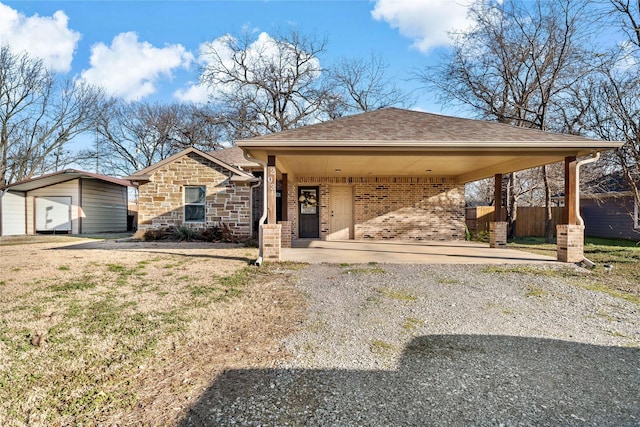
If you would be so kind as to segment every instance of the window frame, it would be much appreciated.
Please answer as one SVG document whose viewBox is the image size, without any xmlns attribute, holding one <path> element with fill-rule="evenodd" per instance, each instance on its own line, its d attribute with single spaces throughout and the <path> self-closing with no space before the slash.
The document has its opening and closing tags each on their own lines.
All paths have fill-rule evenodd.
<svg viewBox="0 0 640 427">
<path fill-rule="evenodd" d="M 193 185 L 189 186 L 183 186 L 183 199 L 184 203 L 183 208 L 183 222 L 191 224 L 202 224 L 206 223 L 206 185 Z M 187 219 L 187 209 L 191 206 L 202 206 L 202 219 L 192 220 Z M 201 191 L 203 195 L 201 202 L 187 202 L 187 189 L 197 189 Z"/>
</svg>

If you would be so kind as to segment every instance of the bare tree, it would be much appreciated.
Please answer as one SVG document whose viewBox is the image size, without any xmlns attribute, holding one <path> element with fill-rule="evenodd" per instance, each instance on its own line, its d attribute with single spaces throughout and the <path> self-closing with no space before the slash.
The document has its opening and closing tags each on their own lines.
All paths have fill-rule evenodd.
<svg viewBox="0 0 640 427">
<path fill-rule="evenodd" d="M 611 8 L 607 11 L 612 21 L 612 28 L 619 28 L 627 38 L 607 52 L 597 52 L 597 57 L 602 61 L 599 70 L 599 79 L 582 88 L 576 97 L 588 114 L 581 124 L 589 131 L 604 139 L 624 141 L 624 145 L 615 152 L 615 159 L 638 205 L 640 205 L 640 2 L 632 2 L 628 0 L 609 0 Z"/>
<path fill-rule="evenodd" d="M 193 147 L 206 151 L 210 151 L 220 148 L 221 124 L 207 108 L 193 105 L 181 104 L 160 105 L 141 102 L 131 103 L 120 101 L 114 103 L 101 117 L 96 128 L 98 148 L 97 153 L 99 166 L 102 172 L 127 175 L 153 164 L 188 147 Z"/>
<path fill-rule="evenodd" d="M 323 81 L 319 57 L 325 50 L 327 41 L 293 31 L 273 38 L 264 32 L 256 37 L 249 34 L 238 37 L 227 35 L 208 44 L 203 51 L 208 63 L 202 73 L 202 81 L 209 86 L 214 94 L 212 102 L 226 114 L 233 138 L 243 138 L 295 128 L 323 117 L 324 111 L 335 102 Z"/>
<path fill-rule="evenodd" d="M 437 90 L 443 103 L 454 102 L 469 107 L 480 117 L 523 127 L 547 130 L 566 131 L 564 105 L 566 94 L 575 82 L 588 74 L 591 69 L 585 62 L 585 39 L 588 35 L 586 2 L 570 0 L 523 2 L 507 0 L 503 2 L 478 2 L 469 11 L 475 25 L 471 30 L 455 34 L 452 53 L 441 66 L 429 68 L 418 76 L 429 87 Z M 508 182 L 507 213 L 512 237 L 517 216 L 517 178 L 512 174 Z M 546 177 L 547 171 L 544 167 L 542 173 L 547 203 L 547 240 L 553 236 L 550 202 L 551 188 Z"/>
<path fill-rule="evenodd" d="M 397 76 L 387 75 L 388 65 L 380 55 L 372 54 L 367 58 L 343 58 L 327 70 L 332 89 L 337 96 L 339 107 L 333 112 L 335 116 L 357 112 L 364 112 L 392 106 L 407 108 L 413 103 L 411 96 L 396 85 Z"/>
<path fill-rule="evenodd" d="M 15 53 L 6 45 L 0 48 L 0 184 L 13 182 L 39 174 L 53 171 L 77 159 L 66 148 L 69 141 L 78 135 L 92 128 L 99 113 L 104 97 L 101 91 L 81 82 L 69 81 L 61 81 L 45 68 L 42 61 L 31 57 L 25 53 Z"/>
</svg>

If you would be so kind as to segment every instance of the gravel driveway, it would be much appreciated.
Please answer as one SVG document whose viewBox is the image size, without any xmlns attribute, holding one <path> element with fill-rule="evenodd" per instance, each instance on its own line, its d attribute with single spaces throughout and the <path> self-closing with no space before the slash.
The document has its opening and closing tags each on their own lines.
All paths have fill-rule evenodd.
<svg viewBox="0 0 640 427">
<path fill-rule="evenodd" d="M 356 265 L 344 266 L 317 264 L 299 271 L 299 287 L 308 297 L 308 315 L 299 332 L 283 343 L 293 357 L 270 370 L 226 370 L 195 405 L 183 425 L 243 425 L 260 426 L 309 425 L 334 426 L 523 425 L 576 426 L 640 426 L 640 312 L 637 304 L 577 286 L 590 278 L 570 268 L 537 270 L 526 267 L 488 267 L 469 265 Z"/>
</svg>

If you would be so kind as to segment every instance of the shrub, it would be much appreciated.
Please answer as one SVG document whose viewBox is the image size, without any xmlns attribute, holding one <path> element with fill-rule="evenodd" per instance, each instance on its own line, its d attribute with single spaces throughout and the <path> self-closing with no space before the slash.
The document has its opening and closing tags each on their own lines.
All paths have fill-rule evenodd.
<svg viewBox="0 0 640 427">
<path fill-rule="evenodd" d="M 222 230 L 218 225 L 210 227 L 203 230 L 200 234 L 201 240 L 209 242 L 219 242 L 222 238 Z"/>
</svg>

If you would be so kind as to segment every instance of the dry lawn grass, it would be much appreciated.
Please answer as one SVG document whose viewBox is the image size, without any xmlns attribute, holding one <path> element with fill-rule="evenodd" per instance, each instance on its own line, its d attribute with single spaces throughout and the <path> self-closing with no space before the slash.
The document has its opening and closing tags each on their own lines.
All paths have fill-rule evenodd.
<svg viewBox="0 0 640 427">
<path fill-rule="evenodd" d="M 296 266 L 252 268 L 248 263 L 257 256 L 257 250 L 233 245 L 190 243 L 138 243 L 53 237 L 40 243 L 0 243 L 0 426 L 93 424 L 114 425 L 174 425 L 224 368 L 272 368 L 274 361 L 286 357 L 280 345 L 280 339 L 293 331 L 301 319 L 303 299 L 293 288 L 291 276 Z"/>
</svg>

